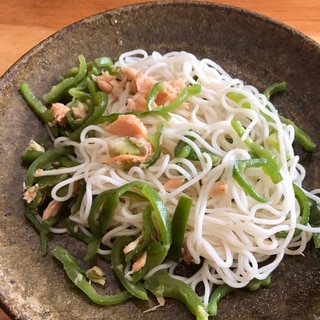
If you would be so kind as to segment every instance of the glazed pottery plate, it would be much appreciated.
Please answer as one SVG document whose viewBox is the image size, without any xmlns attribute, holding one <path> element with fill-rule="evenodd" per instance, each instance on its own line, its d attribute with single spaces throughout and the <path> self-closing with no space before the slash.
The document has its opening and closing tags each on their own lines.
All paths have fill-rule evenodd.
<svg viewBox="0 0 320 320">
<path fill-rule="evenodd" d="M 177 50 L 184 50 L 194 53 L 198 58 L 208 57 L 214 60 L 233 76 L 238 77 L 262 90 L 273 82 L 287 81 L 287 91 L 276 96 L 274 102 L 282 114 L 296 122 L 320 145 L 320 92 L 319 88 L 320 48 L 315 42 L 292 29 L 268 18 L 237 8 L 211 3 L 166 1 L 129 6 L 98 14 L 71 25 L 55 34 L 32 49 L 7 71 L 0 81 L 0 263 L 0 300 L 12 317 L 18 319 L 66 319 L 70 320 L 129 319 L 194 319 L 186 307 L 180 302 L 168 299 L 165 308 L 158 308 L 156 312 L 142 313 L 153 305 L 156 301 L 142 302 L 132 299 L 122 304 L 110 307 L 101 307 L 94 305 L 67 279 L 61 266 L 50 254 L 43 258 L 40 253 L 39 236 L 24 218 L 24 207 L 22 199 L 22 183 L 26 172 L 20 161 L 20 156 L 31 138 L 38 139 L 45 133 L 44 127 L 29 109 L 21 97 L 18 88 L 22 81 L 26 81 L 39 97 L 47 92 L 61 74 L 78 63 L 77 56 L 82 53 L 88 60 L 107 55 L 115 59 L 123 52 L 140 47 L 150 52 L 156 50 L 162 53 Z M 320 255 L 310 243 L 304 256 L 286 257 L 273 275 L 270 287 L 254 292 L 239 290 L 232 293 L 220 302 L 217 319 L 320 319 Z M 307 168 L 307 176 L 304 186 L 308 189 L 319 187 L 320 176 L 319 167 L 320 159 L 319 150 L 312 153 L 303 152 L 297 145 L 296 150 L 301 156 L 301 163 Z M 50 248 L 60 243 L 82 258 L 84 251 L 83 246 L 67 236 L 55 236 L 50 239 Z M 119 290 L 119 285 L 106 263 L 108 291 Z"/>
</svg>

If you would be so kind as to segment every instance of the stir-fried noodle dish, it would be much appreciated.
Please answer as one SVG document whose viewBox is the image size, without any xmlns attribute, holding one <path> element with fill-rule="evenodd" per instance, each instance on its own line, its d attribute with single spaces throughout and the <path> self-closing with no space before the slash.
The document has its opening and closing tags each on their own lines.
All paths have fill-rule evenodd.
<svg viewBox="0 0 320 320">
<path fill-rule="evenodd" d="M 187 52 L 151 53 L 139 49 L 122 54 L 116 62 L 105 56 L 88 62 L 83 55 L 79 55 L 79 65 L 66 72 L 52 89 L 41 98 L 36 97 L 26 83 L 21 83 L 21 93 L 31 108 L 47 126 L 49 139 L 31 142 L 21 158 L 28 167 L 24 183 L 25 216 L 40 234 L 42 254 L 50 253 L 62 263 L 70 280 L 94 302 L 104 305 L 120 303 L 131 298 L 146 300 L 153 294 L 163 306 L 166 297 L 176 298 L 184 302 L 196 319 L 205 319 L 217 313 L 217 304 L 224 294 L 238 288 L 257 289 L 270 283 L 270 277 L 285 255 L 301 255 L 311 239 L 316 247 L 320 247 L 320 189 L 308 191 L 302 187 L 306 172 L 293 148 L 293 141 L 300 143 L 307 151 L 312 152 L 316 145 L 295 123 L 281 115 L 271 101 L 274 93 L 285 90 L 285 82 L 272 84 L 262 94 L 254 87 L 232 77 L 211 59 L 199 59 Z M 110 260 L 115 276 L 120 280 L 123 290 L 107 296 L 97 289 L 105 283 L 104 270 L 98 265 L 94 265 L 88 270 L 82 270 L 81 265 L 66 248 L 59 246 L 52 248 L 48 244 L 48 233 L 68 233 L 87 245 L 87 252 L 83 259 L 90 262 L 97 254 Z M 181 263 L 195 266 L 193 275 L 186 277 L 174 271 Z"/>
</svg>

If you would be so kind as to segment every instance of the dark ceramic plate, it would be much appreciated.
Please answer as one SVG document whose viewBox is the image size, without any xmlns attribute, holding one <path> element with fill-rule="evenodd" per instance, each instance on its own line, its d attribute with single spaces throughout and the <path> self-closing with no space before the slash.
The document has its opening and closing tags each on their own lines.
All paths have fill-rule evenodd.
<svg viewBox="0 0 320 320">
<path fill-rule="evenodd" d="M 215 60 L 234 76 L 239 77 L 261 89 L 276 81 L 287 80 L 287 92 L 277 96 L 275 101 L 281 113 L 297 122 L 320 146 L 320 92 L 319 88 L 320 46 L 300 33 L 265 17 L 232 7 L 205 3 L 159 2 L 121 8 L 89 17 L 62 30 L 38 45 L 18 61 L 0 80 L 0 133 L 0 301 L 15 319 L 91 319 L 194 319 L 181 303 L 169 299 L 165 308 L 158 309 L 155 313 L 142 314 L 155 302 L 143 303 L 133 299 L 115 307 L 101 307 L 93 305 L 66 278 L 59 264 L 49 255 L 44 258 L 40 256 L 39 237 L 24 218 L 22 196 L 22 183 L 25 172 L 19 158 L 30 138 L 38 138 L 43 134 L 44 128 L 23 101 L 18 91 L 19 83 L 26 80 L 39 96 L 46 92 L 62 73 L 77 63 L 77 56 L 82 53 L 89 59 L 105 55 L 117 58 L 120 53 L 135 48 L 143 48 L 149 51 L 187 50 L 200 57 L 209 57 Z M 229 295 L 220 302 L 217 319 L 320 319 L 320 254 L 310 245 L 304 256 L 285 258 L 273 275 L 271 287 L 252 293 L 240 290 Z M 296 149 L 308 171 L 305 187 L 309 189 L 319 186 L 319 150 L 312 154 Z M 51 245 L 62 244 L 82 256 L 84 250 L 68 237 L 60 236 L 52 239 Z M 118 288 L 111 270 L 108 282 L 110 290 Z"/>
</svg>

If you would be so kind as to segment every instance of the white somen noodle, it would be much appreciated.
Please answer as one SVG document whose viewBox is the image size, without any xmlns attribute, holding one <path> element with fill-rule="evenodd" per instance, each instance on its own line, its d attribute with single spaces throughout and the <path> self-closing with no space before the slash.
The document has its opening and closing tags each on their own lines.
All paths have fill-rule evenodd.
<svg viewBox="0 0 320 320">
<path fill-rule="evenodd" d="M 182 78 L 186 84 L 200 83 L 201 93 L 194 96 L 171 114 L 171 119 L 164 122 L 161 151 L 161 155 L 155 164 L 147 168 L 143 166 L 133 166 L 127 171 L 120 166 L 107 165 L 104 161 L 109 156 L 109 143 L 115 137 L 102 126 L 91 125 L 82 131 L 80 143 L 72 142 L 66 137 L 56 138 L 54 146 L 74 146 L 78 166 L 66 169 L 59 169 L 37 173 L 42 175 L 70 173 L 71 177 L 52 188 L 52 198 L 59 201 L 66 201 L 72 194 L 74 184 L 82 179 L 86 180 L 86 191 L 79 211 L 70 217 L 88 236 L 91 232 L 86 228 L 93 197 L 105 190 L 121 186 L 131 181 L 140 180 L 147 182 L 156 190 L 163 200 L 171 216 L 181 195 L 194 199 L 185 237 L 185 248 L 194 263 L 203 263 L 201 268 L 190 278 L 178 277 L 195 289 L 200 282 L 205 287 L 203 299 L 206 304 L 213 284 L 227 284 L 236 288 L 245 287 L 252 278 L 264 279 L 278 266 L 285 254 L 302 254 L 313 232 L 320 230 L 299 224 L 300 209 L 292 185 L 293 181 L 302 188 L 305 172 L 293 150 L 294 131 L 292 126 L 281 124 L 277 111 L 271 102 L 255 88 L 229 75 L 216 63 L 208 59 L 200 60 L 188 52 L 172 52 L 162 55 L 156 52 L 150 55 L 142 50 L 135 50 L 121 55 L 116 65 L 120 67 L 132 67 L 153 78 L 157 81 L 166 81 Z M 283 180 L 276 184 L 258 167 L 246 169 L 246 175 L 254 184 L 255 190 L 269 198 L 270 202 L 262 203 L 251 198 L 232 176 L 235 160 L 251 159 L 250 151 L 244 141 L 248 137 L 262 145 L 268 145 L 272 131 L 277 133 L 278 149 L 273 150 L 281 164 L 280 172 Z M 124 200 L 117 210 L 109 229 L 102 239 L 102 244 L 111 247 L 114 236 L 127 235 L 138 237 L 142 229 L 142 214 L 146 202 Z M 180 139 L 190 145 L 198 157 L 199 162 L 174 157 L 174 149 Z M 107 112 L 125 112 L 126 101 L 132 96 L 127 87 L 119 98 L 110 97 Z M 164 120 L 159 117 L 149 116 L 141 119 L 151 135 L 154 131 L 158 122 Z M 247 102 L 251 108 L 242 107 L 227 97 L 230 92 L 239 93 L 245 97 L 241 102 L 242 106 Z M 228 191 L 221 195 L 212 195 L 212 190 L 218 181 L 224 181 Z M 241 138 L 231 126 L 232 120 L 240 121 L 245 129 Z M 182 184 L 170 189 L 165 189 L 165 181 L 183 179 Z M 176 263 L 167 261 L 158 268 L 166 269 L 173 274 Z M 221 158 L 221 162 L 214 166 L 208 152 Z M 58 196 L 58 190 L 69 185 L 69 192 L 63 197 Z M 318 191 L 306 194 L 318 201 Z M 293 236 L 296 228 L 303 230 L 299 235 Z M 110 253 L 110 250 L 100 249 L 99 253 Z M 276 235 L 281 232 L 287 235 L 281 238 Z M 59 232 L 58 228 L 51 228 L 52 232 Z M 96 132 L 93 137 L 88 132 Z"/>
</svg>

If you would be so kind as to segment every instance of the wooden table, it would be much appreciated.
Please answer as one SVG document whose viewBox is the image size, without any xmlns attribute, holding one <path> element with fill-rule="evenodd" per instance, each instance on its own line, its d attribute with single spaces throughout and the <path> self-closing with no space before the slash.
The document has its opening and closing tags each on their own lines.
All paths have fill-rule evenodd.
<svg viewBox="0 0 320 320">
<path fill-rule="evenodd" d="M 145 0 L 96 0 L 92 1 L 84 0 L 71 1 L 61 0 L 22 0 L 1 0 L 0 5 L 0 76 L 18 59 L 26 52 L 42 40 L 49 36 L 60 29 L 76 21 L 93 14 L 128 4 L 145 2 Z M 248 9 L 265 15 L 280 21 L 300 31 L 316 41 L 320 43 L 320 0 L 241 0 L 226 0 L 217 2 L 236 6 Z M 0 319 L 3 320 L 9 319 L 4 314 L 0 308 Z"/>
<path fill-rule="evenodd" d="M 22 55 L 42 40 L 63 27 L 87 16 L 109 9 L 128 4 L 145 2 L 145 0 L 96 0 L 92 1 L 82 0 L 73 1 L 57 0 L 54 1 L 46 0 L 39 1 L 35 0 L 1 0 L 0 5 L 0 76 Z M 320 43 L 320 1 L 318 0 L 250 0 L 227 0 L 218 2 L 245 8 L 268 16 L 278 20 L 302 32 Z"/>
</svg>

